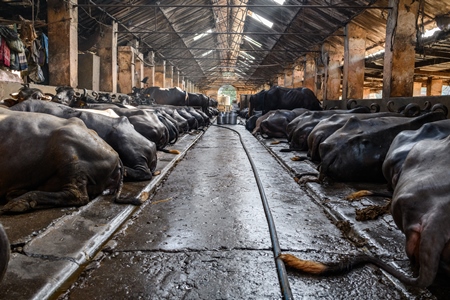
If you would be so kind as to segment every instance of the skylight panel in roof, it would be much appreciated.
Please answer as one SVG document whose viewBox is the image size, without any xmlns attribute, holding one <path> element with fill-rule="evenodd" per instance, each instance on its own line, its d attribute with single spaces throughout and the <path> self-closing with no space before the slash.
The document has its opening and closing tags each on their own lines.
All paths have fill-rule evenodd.
<svg viewBox="0 0 450 300">
<path fill-rule="evenodd" d="M 274 2 L 276 2 L 278 4 L 283 5 L 285 1 L 286 0 L 274 0 Z"/>
<path fill-rule="evenodd" d="M 195 35 L 193 39 L 194 41 L 198 40 L 203 37 L 207 35 L 212 32 L 212 29 L 207 30 L 205 33 Z"/>
<path fill-rule="evenodd" d="M 255 56 L 254 58 L 253 56 L 249 54 L 244 51 L 240 51 L 239 55 L 249 60 L 255 60 Z"/>
<path fill-rule="evenodd" d="M 244 65 L 248 67 L 250 67 L 250 65 L 244 61 L 240 60 L 239 62 Z"/>
<path fill-rule="evenodd" d="M 252 44 L 260 48 L 262 47 L 262 44 L 253 39 L 248 36 L 244 36 L 244 39 L 251 43 Z"/>
<path fill-rule="evenodd" d="M 249 10 L 248 9 L 247 15 L 248 15 L 254 19 L 260 22 L 270 28 L 272 28 L 273 24 L 274 23 L 261 16 Z"/>
</svg>

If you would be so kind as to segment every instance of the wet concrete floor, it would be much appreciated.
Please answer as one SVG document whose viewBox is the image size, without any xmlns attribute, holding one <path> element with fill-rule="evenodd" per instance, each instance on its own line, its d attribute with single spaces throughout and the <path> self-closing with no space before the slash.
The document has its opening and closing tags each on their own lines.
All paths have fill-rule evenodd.
<svg viewBox="0 0 450 300">
<path fill-rule="evenodd" d="M 141 193 L 149 200 L 139 207 L 115 204 L 106 198 L 97 199 L 83 208 L 49 209 L 22 215 L 0 217 L 0 221 L 5 227 L 15 252 L 4 282 L 0 284 L 0 299 L 282 299 L 271 240 L 266 218 L 251 166 L 236 133 L 220 127 L 212 126 L 202 135 L 186 136 L 175 145 L 186 150 L 177 158 L 161 155 L 158 164 L 164 171 L 162 176 L 149 183 L 129 183 L 125 187 L 127 193 Z M 305 161 L 291 161 L 292 156 L 306 153 L 283 153 L 278 151 L 287 144 L 271 145 L 272 140 L 257 140 L 241 125 L 227 126 L 240 133 L 255 162 L 274 220 L 282 252 L 291 253 L 303 258 L 330 262 L 340 258 L 364 252 L 375 254 L 410 273 L 409 263 L 403 249 L 404 237 L 395 227 L 389 214 L 374 220 L 359 222 L 355 220 L 355 210 L 376 204 L 381 206 L 386 199 L 366 199 L 350 203 L 342 199 L 348 193 L 366 186 L 332 183 L 295 183 L 294 174 L 315 173 L 315 165 Z M 288 271 L 289 284 L 294 299 L 443 299 L 448 293 L 443 283 L 428 290 L 406 287 L 374 266 L 368 265 L 341 276 L 321 278 Z M 373 185 L 368 188 L 383 189 L 381 185 Z"/>
</svg>

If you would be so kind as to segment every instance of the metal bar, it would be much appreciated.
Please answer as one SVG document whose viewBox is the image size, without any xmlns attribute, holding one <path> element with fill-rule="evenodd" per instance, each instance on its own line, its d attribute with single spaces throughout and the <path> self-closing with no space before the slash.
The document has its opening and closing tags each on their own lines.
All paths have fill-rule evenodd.
<svg viewBox="0 0 450 300">
<path fill-rule="evenodd" d="M 153 49 L 149 49 L 151 50 L 156 49 L 153 51 L 160 50 L 168 50 L 166 49 L 175 50 L 184 50 L 188 51 L 193 50 L 203 50 L 201 51 L 215 50 L 220 51 L 233 50 L 235 49 L 229 48 L 210 48 L 192 47 L 182 48 L 176 47 L 178 48 L 172 47 L 154 47 Z M 280 50 L 260 49 L 241 49 L 241 51 L 250 52 L 301 52 L 299 53 L 306 52 L 316 52 L 320 53 L 321 51 L 298 50 L 290 49 Z M 138 47 L 141 49 L 146 49 L 146 47 Z"/>
<path fill-rule="evenodd" d="M 126 7 L 127 8 L 143 8 L 147 7 L 170 8 L 182 7 L 183 8 L 243 8 L 284 8 L 288 9 L 291 8 L 314 9 L 376 9 L 392 9 L 392 6 L 359 6 L 351 5 L 353 6 L 333 5 L 304 5 L 300 4 L 294 5 L 289 4 L 285 5 L 278 5 L 274 4 L 264 5 L 237 5 L 215 4 L 207 4 L 203 5 L 199 4 L 195 5 L 191 5 L 157 4 L 135 4 L 137 5 L 129 4 L 130 5 L 122 4 L 93 4 L 97 7 L 116 8 Z M 73 7 L 89 7 L 93 5 L 87 4 L 77 4 Z"/>
<path fill-rule="evenodd" d="M 316 35 L 333 36 L 347 36 L 344 34 L 333 34 L 329 35 L 329 34 L 323 32 L 319 33 L 315 32 L 298 32 L 286 33 L 266 32 L 210 32 L 212 33 L 208 33 L 208 35 L 221 34 L 228 34 L 233 35 L 231 34 L 240 35 L 303 35 L 303 36 L 307 35 L 311 35 L 318 36 Z M 116 33 L 122 34 L 125 33 L 125 34 L 130 33 L 135 34 L 139 33 L 150 34 L 175 34 L 180 35 L 184 34 L 189 35 L 196 35 L 200 33 L 198 32 L 165 32 L 159 31 L 161 32 L 149 31 L 134 31 L 130 32 L 118 31 Z"/>
</svg>

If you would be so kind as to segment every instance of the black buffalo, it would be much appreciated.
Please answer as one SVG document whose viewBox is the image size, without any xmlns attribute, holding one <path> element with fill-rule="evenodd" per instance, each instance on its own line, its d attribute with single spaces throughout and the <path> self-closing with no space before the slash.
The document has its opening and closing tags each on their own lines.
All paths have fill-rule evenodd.
<svg viewBox="0 0 450 300">
<path fill-rule="evenodd" d="M 312 161 L 320 162 L 320 157 L 319 148 L 320 144 L 336 131 L 342 127 L 351 117 L 355 117 L 361 120 L 380 117 L 393 116 L 401 117 L 404 116 L 398 113 L 382 112 L 377 113 L 367 113 L 335 114 L 330 117 L 324 119 L 319 122 L 312 130 L 309 134 L 307 139 L 308 149 L 308 155 Z"/>
<path fill-rule="evenodd" d="M 388 189 L 392 190 L 396 185 L 402 170 L 404 161 L 414 145 L 423 140 L 436 140 L 445 138 L 450 135 L 450 120 L 447 119 L 433 122 L 425 124 L 417 130 L 406 130 L 399 133 L 392 142 L 386 155 L 382 168 L 383 174 L 388 182 Z"/>
<path fill-rule="evenodd" d="M 385 182 L 385 179 L 382 172 L 382 165 L 387 152 L 395 136 L 404 130 L 414 130 L 420 128 L 423 124 L 440 120 L 445 119 L 443 112 L 434 112 L 413 118 L 397 117 L 383 117 L 360 120 L 354 117 L 350 118 L 345 125 L 332 134 L 323 142 L 319 145 L 319 151 L 322 162 L 320 168 L 320 180 L 327 176 L 339 181 Z"/>
<path fill-rule="evenodd" d="M 114 118 L 103 115 L 90 110 L 77 110 L 60 104 L 33 100 L 27 100 L 10 108 L 12 110 L 44 113 L 67 119 L 74 117 L 81 119 L 88 128 L 93 130 L 117 152 L 124 165 L 124 179 L 128 181 L 133 181 L 150 180 L 156 168 L 157 160 L 156 145 L 137 132 L 126 117 L 120 117 Z"/>
<path fill-rule="evenodd" d="M 292 150 L 304 151 L 308 150 L 308 145 L 307 140 L 310 133 L 314 128 L 320 121 L 329 117 L 336 114 L 343 114 L 366 113 L 370 113 L 370 108 L 366 107 L 358 107 L 348 110 L 335 110 L 313 111 L 309 110 L 298 116 L 288 124 L 286 130 L 290 148 Z"/>
<path fill-rule="evenodd" d="M 2 225 L 0 223 L 0 282 L 1 282 L 6 272 L 10 258 L 10 244 L 8 238 L 4 229 Z"/>
<path fill-rule="evenodd" d="M 262 120 L 259 124 L 259 132 L 263 137 L 284 138 L 288 138 L 287 128 L 288 124 L 300 115 L 308 111 L 307 109 L 301 108 L 290 110 L 277 110 L 272 112 L 268 117 Z M 255 135 L 256 127 L 253 133 Z M 257 128 L 258 126 L 259 119 L 257 122 Z"/>
<path fill-rule="evenodd" d="M 79 206 L 87 204 L 90 200 L 101 194 L 106 190 L 115 195 L 115 201 L 133 203 L 135 199 L 121 199 L 120 195 L 123 179 L 123 165 L 116 151 L 112 148 L 92 130 L 88 129 L 80 119 L 76 118 L 65 119 L 49 115 L 38 113 L 13 111 L 0 108 L 0 134 L 1 138 L 0 149 L 0 169 L 9 171 L 0 173 L 0 198 L 7 201 L 6 205 L 2 208 L 2 212 L 21 212 L 29 210 L 37 206 Z"/>
<path fill-rule="evenodd" d="M 283 109 L 291 110 L 297 108 L 305 108 L 311 110 L 323 110 L 320 102 L 312 91 L 307 88 L 289 88 L 274 86 L 265 92 L 265 90 L 251 96 L 249 102 L 249 116 L 251 116 L 255 110 L 261 110 L 263 114 L 264 114 L 272 110 Z"/>
</svg>

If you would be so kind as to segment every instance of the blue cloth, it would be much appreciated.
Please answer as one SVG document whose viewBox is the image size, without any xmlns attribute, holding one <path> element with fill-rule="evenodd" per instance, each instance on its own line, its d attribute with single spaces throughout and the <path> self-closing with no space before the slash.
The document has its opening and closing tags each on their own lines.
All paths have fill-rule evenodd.
<svg viewBox="0 0 450 300">
<path fill-rule="evenodd" d="M 41 35 L 41 45 L 43 48 L 45 52 L 45 63 L 49 64 L 48 63 L 48 38 L 43 32 Z"/>
</svg>

